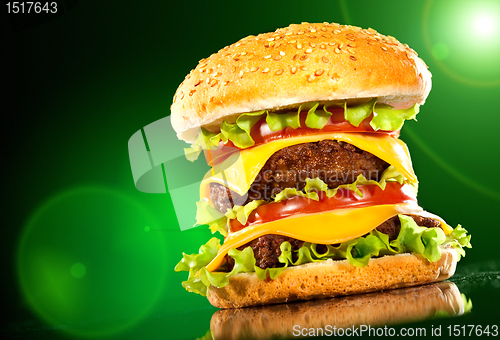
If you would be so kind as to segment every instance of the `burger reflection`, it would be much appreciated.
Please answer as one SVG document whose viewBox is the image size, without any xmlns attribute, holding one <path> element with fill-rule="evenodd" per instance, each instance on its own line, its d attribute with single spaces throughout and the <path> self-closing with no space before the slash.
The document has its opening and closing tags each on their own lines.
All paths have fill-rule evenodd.
<svg viewBox="0 0 500 340">
<path fill-rule="evenodd" d="M 450 317 L 462 315 L 470 311 L 472 305 L 458 289 L 454 283 L 448 282 L 441 282 L 433 284 L 373 293 L 295 303 L 237 309 L 227 309 L 219 310 L 212 316 L 210 330 L 204 338 L 220 340 L 229 339 L 260 339 L 289 338 L 319 336 L 352 335 L 379 335 L 376 327 L 421 321 L 445 316 Z"/>
</svg>

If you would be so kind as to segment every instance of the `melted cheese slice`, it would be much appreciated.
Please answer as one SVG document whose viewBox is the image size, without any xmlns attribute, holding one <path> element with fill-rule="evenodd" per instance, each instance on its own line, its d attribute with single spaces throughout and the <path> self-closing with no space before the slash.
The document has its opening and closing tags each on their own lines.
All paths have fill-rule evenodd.
<svg viewBox="0 0 500 340">
<path fill-rule="evenodd" d="M 352 208 L 335 210 L 317 214 L 303 215 L 296 215 L 286 218 L 262 224 L 247 227 L 237 232 L 229 234 L 217 255 L 205 268 L 209 271 L 214 271 L 222 264 L 224 257 L 230 249 L 239 247 L 263 235 L 272 234 L 282 235 L 312 243 L 327 244 L 341 243 L 365 235 L 388 219 L 399 214 L 412 214 L 432 217 L 438 219 L 445 234 L 449 234 L 453 229 L 440 218 L 427 212 L 415 204 L 396 204 L 394 205 L 381 205 L 362 208 Z"/>
<path fill-rule="evenodd" d="M 286 147 L 302 143 L 317 142 L 322 140 L 331 139 L 348 143 L 373 154 L 379 158 L 394 166 L 399 171 L 412 183 L 419 183 L 413 170 L 411 161 L 408 149 L 405 143 L 400 140 L 384 134 L 354 133 L 342 133 L 323 133 L 275 140 L 271 142 L 237 152 L 233 154 L 206 174 L 201 184 L 200 192 L 201 198 L 205 197 L 209 197 L 209 184 L 213 182 L 224 185 L 240 195 L 245 195 L 248 191 L 251 185 L 268 159 L 276 152 Z"/>
</svg>

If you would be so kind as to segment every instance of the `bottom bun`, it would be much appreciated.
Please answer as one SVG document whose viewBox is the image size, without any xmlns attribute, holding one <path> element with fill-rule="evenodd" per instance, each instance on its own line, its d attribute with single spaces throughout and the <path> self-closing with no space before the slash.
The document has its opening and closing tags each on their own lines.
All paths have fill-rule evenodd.
<svg viewBox="0 0 500 340">
<path fill-rule="evenodd" d="M 329 260 L 286 268 L 280 276 L 273 280 L 260 281 L 254 273 L 241 273 L 229 278 L 229 284 L 221 288 L 210 286 L 208 295 L 208 299 L 212 305 L 218 308 L 236 308 L 322 298 L 376 291 L 412 286 L 445 280 L 454 274 L 458 257 L 456 251 L 450 247 L 441 247 L 442 255 L 438 261 L 430 262 L 422 256 L 409 253 L 372 258 L 367 266 L 362 268 L 351 265 L 345 260 Z"/>
</svg>

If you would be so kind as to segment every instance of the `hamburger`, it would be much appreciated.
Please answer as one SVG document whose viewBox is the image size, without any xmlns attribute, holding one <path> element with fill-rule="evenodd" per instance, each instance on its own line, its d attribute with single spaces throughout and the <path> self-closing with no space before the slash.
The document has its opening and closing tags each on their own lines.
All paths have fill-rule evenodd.
<svg viewBox="0 0 500 340">
<path fill-rule="evenodd" d="M 236 308 L 375 291 L 441 281 L 452 276 L 465 247 L 470 247 L 470 236 L 460 225 L 453 229 L 441 217 L 425 211 L 419 206 L 416 198 L 418 185 L 407 146 L 399 138 L 399 132 L 406 120 L 414 119 L 431 90 L 431 75 L 425 64 L 412 49 L 389 36 L 382 35 L 373 30 L 328 23 L 316 24 L 302 23 L 255 36 L 246 37 L 201 61 L 186 77 L 175 93 L 171 110 L 171 123 L 179 138 L 192 144 L 185 150 L 187 159 L 194 160 L 203 152 L 211 169 L 202 180 L 196 218 L 198 225 L 208 224 L 213 233 L 220 233 L 222 239 L 215 237 L 200 247 L 199 254 L 185 254 L 174 270 L 190 272 L 183 285 L 188 291 L 206 295 L 213 305 L 220 308 Z"/>
</svg>

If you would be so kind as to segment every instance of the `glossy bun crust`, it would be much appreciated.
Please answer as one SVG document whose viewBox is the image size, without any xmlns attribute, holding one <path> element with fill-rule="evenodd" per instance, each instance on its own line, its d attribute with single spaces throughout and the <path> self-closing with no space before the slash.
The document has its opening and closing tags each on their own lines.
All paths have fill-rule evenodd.
<svg viewBox="0 0 500 340">
<path fill-rule="evenodd" d="M 208 299 L 213 306 L 220 308 L 235 308 L 314 299 L 392 289 L 442 281 L 452 276 L 455 272 L 458 255 L 452 247 L 441 247 L 442 255 L 438 261 L 430 262 L 420 255 L 402 254 L 372 258 L 367 266 L 363 268 L 356 267 L 350 264 L 345 260 L 329 260 L 286 268 L 283 273 L 275 279 L 260 281 L 254 273 L 241 273 L 230 278 L 228 285 L 222 288 L 211 286 L 209 290 Z"/>
<path fill-rule="evenodd" d="M 362 102 L 372 98 L 378 98 L 378 102 L 392 105 L 397 109 L 410 107 L 416 103 L 423 104 L 431 88 L 431 75 L 424 63 L 411 48 L 402 44 L 392 37 L 382 35 L 371 29 L 325 23 L 319 24 L 302 23 L 255 36 L 249 36 L 200 61 L 197 67 L 189 73 L 176 91 L 171 108 L 171 122 L 179 138 L 190 142 L 194 140 L 201 126 L 215 132 L 219 130 L 222 121 L 234 122 L 241 113 L 257 111 L 265 109 L 278 110 L 296 107 L 302 103 L 315 101 L 326 102 Z"/>
</svg>

